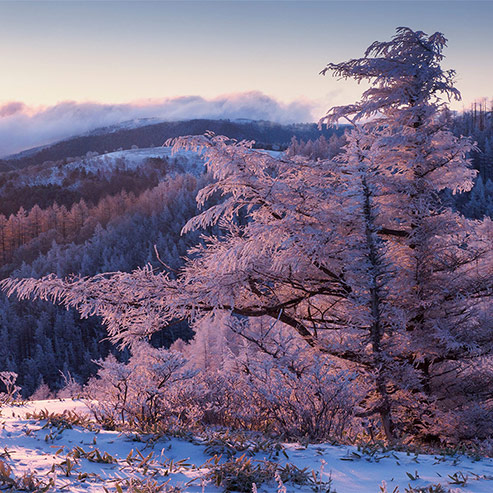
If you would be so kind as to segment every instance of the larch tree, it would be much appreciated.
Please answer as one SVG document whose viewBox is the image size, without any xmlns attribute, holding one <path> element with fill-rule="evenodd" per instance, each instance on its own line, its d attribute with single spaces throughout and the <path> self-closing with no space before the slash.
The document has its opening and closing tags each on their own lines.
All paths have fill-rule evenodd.
<svg viewBox="0 0 493 493">
<path fill-rule="evenodd" d="M 176 139 L 174 148 L 200 151 L 215 181 L 201 190 L 196 199 L 205 210 L 186 224 L 183 231 L 203 229 L 209 232 L 193 250 L 179 274 L 153 271 L 150 267 L 83 278 L 60 279 L 53 275 L 40 279 L 11 279 L 3 281 L 4 289 L 23 298 L 34 296 L 77 308 L 83 316 L 101 315 L 114 342 L 133 343 L 182 318 L 195 321 L 218 314 L 229 317 L 233 328 L 236 317 L 267 317 L 298 335 L 315 352 L 324 355 L 342 370 L 354 370 L 360 377 L 354 382 L 365 391 L 357 412 L 361 416 L 379 416 L 384 433 L 389 442 L 407 433 L 433 438 L 445 421 L 438 418 L 459 407 L 466 409 L 470 398 L 485 402 L 489 397 L 474 383 L 491 377 L 484 362 L 492 361 L 493 327 L 488 317 L 492 293 L 491 221 L 469 221 L 441 205 L 440 190 L 450 189 L 454 192 L 471 189 L 474 176 L 466 157 L 472 145 L 468 139 L 454 137 L 445 127 L 440 96 L 459 98 L 459 92 L 453 86 L 453 72 L 440 68 L 445 39 L 441 33 L 430 35 L 400 27 L 391 42 L 374 42 L 362 58 L 328 66 L 323 72 L 332 71 L 337 76 L 372 83 L 358 104 L 332 108 L 320 124 L 336 124 L 342 117 L 352 124 L 343 153 L 334 160 L 283 156 L 276 158 L 252 149 L 252 142 L 238 142 L 210 134 Z M 252 340 L 260 349 L 277 357 L 263 339 Z M 470 396 L 464 397 L 463 376 L 468 377 Z M 223 201 L 208 207 L 208 199 L 222 195 Z M 452 395 L 443 394 L 447 385 Z"/>
<path fill-rule="evenodd" d="M 468 221 L 445 207 L 440 199 L 440 192 L 449 188 L 453 193 L 471 190 L 475 173 L 470 169 L 466 154 L 474 147 L 469 139 L 455 137 L 446 127 L 445 103 L 440 98 L 459 99 L 460 95 L 453 85 L 454 71 L 443 71 L 440 65 L 446 40 L 440 32 L 430 36 L 400 27 L 391 42 L 375 42 L 366 50 L 365 57 L 338 64 L 329 64 L 323 73 L 330 71 L 339 77 L 370 81 L 371 85 L 358 103 L 331 109 L 321 122 L 334 123 L 344 118 L 356 127 L 347 135 L 350 143 L 342 159 L 345 165 L 359 170 L 362 195 L 362 207 L 365 226 L 369 285 L 365 291 L 370 318 L 370 330 L 377 371 L 376 383 L 381 406 L 389 410 L 408 401 L 414 409 L 410 423 L 433 438 L 439 415 L 449 407 L 466 407 L 471 399 L 465 398 L 469 386 L 470 397 L 477 397 L 479 389 L 472 384 L 470 368 L 478 369 L 478 363 L 491 355 L 492 324 L 490 320 L 493 270 L 491 221 L 478 222 Z M 393 424 L 391 418 L 386 426 L 385 411 L 382 416 L 388 438 Z M 478 374 L 491 378 L 484 363 Z M 390 405 L 389 393 L 394 394 L 395 406 Z M 461 374 L 468 379 L 459 384 Z M 450 395 L 444 396 L 444 385 Z"/>
</svg>

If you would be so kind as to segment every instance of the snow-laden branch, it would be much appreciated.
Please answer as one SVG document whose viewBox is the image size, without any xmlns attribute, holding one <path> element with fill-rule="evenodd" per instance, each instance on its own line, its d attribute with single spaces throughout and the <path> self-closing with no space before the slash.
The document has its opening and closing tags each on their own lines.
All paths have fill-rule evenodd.
<svg viewBox="0 0 493 493">
<path fill-rule="evenodd" d="M 149 265 L 129 273 L 121 272 L 99 274 L 92 277 L 80 277 L 76 276 L 65 279 L 61 279 L 52 274 L 39 279 L 4 279 L 0 284 L 9 296 L 15 294 L 21 299 L 34 299 L 47 300 L 77 310 L 83 318 L 91 316 L 100 316 L 107 327 L 111 339 L 116 342 L 126 342 L 133 338 L 140 338 L 148 336 L 158 330 L 172 319 L 174 315 L 172 307 L 165 302 L 176 292 L 176 285 L 166 274 L 154 272 Z"/>
</svg>

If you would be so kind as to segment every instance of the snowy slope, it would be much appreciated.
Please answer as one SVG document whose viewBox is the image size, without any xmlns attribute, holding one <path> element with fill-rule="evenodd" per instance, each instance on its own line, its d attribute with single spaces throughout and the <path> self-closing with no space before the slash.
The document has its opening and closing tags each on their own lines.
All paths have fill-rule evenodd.
<svg viewBox="0 0 493 493">
<path fill-rule="evenodd" d="M 104 171 L 109 172 L 121 165 L 125 170 L 134 170 L 143 165 L 147 159 L 156 158 L 161 158 L 174 159 L 186 167 L 185 171 L 195 173 L 200 169 L 201 172 L 203 167 L 199 156 L 195 152 L 189 151 L 180 151 L 173 154 L 170 147 L 152 147 L 154 148 L 134 149 L 117 151 L 77 161 L 70 163 L 65 166 L 66 170 L 84 169 L 88 172 Z"/>
<path fill-rule="evenodd" d="M 181 150 L 173 153 L 171 147 L 153 147 L 149 148 L 123 150 L 89 157 L 69 163 L 63 166 L 54 166 L 50 168 L 40 170 L 35 174 L 25 172 L 17 179 L 16 186 L 62 185 L 66 177 L 76 170 L 92 173 L 100 173 L 106 176 L 111 175 L 115 170 L 126 171 L 133 171 L 145 166 L 149 159 L 166 159 L 169 164 L 169 173 L 188 173 L 198 176 L 205 170 L 203 160 L 197 152 Z M 258 150 L 277 158 L 281 153 L 277 151 Z"/>
<path fill-rule="evenodd" d="M 111 125 L 100 127 L 67 137 L 60 140 L 51 142 L 46 144 L 33 147 L 11 154 L 5 155 L 0 157 L 7 160 L 21 160 L 27 157 L 35 155 L 41 151 L 59 143 L 67 142 L 73 139 L 90 136 L 99 136 L 111 134 L 121 131 L 137 129 L 143 127 L 165 122 L 162 118 L 152 117 L 149 118 L 138 118 L 125 121 Z"/>
<path fill-rule="evenodd" d="M 49 491 L 92 492 L 103 492 L 103 485 L 110 491 L 115 491 L 117 482 L 125 490 L 125 481 L 129 478 L 156 481 L 160 484 L 170 481 L 169 485 L 186 486 L 184 491 L 193 492 L 207 491 L 213 493 L 223 490 L 201 479 L 209 470 L 204 464 L 213 454 L 204 444 L 173 438 L 146 443 L 134 435 L 128 436 L 115 432 L 95 429 L 91 431 L 78 426 L 65 430 L 63 426 L 47 425 L 47 420 L 29 419 L 25 414 L 45 409 L 51 413 L 59 413 L 70 409 L 89 416 L 84 402 L 75 400 L 52 400 L 29 403 L 25 406 L 3 408 L 1 419 L 3 426 L 0 432 L 0 461 L 11 467 L 10 478 L 19 478 L 24 474 L 30 474 L 42 481 L 54 480 L 55 488 Z M 331 492 L 346 493 L 378 493 L 385 480 L 389 493 L 397 487 L 401 493 L 410 486 L 416 488 L 438 483 L 454 492 L 485 493 L 493 491 L 493 459 L 476 460 L 463 456 L 439 456 L 406 454 L 402 452 L 362 452 L 353 447 L 322 444 L 303 446 L 299 444 L 284 444 L 284 453 L 276 457 L 267 451 L 256 453 L 252 460 L 275 460 L 282 464 L 288 461 L 300 468 L 308 468 L 320 473 L 325 482 L 332 478 Z M 312 486 L 300 487 L 287 483 L 287 491 L 313 491 Z M 258 491 L 277 491 L 276 484 L 264 485 Z M 465 485 L 452 484 L 465 479 Z M 185 458 L 184 464 L 176 463 Z"/>
<path fill-rule="evenodd" d="M 186 172 L 197 175 L 203 172 L 203 162 L 196 152 L 186 151 L 172 152 L 170 147 L 155 147 L 150 148 L 123 150 L 89 157 L 69 163 L 63 166 L 55 166 L 39 170 L 36 174 L 24 172 L 17 180 L 16 185 L 21 186 L 62 185 L 65 178 L 72 172 L 76 170 L 92 173 L 101 173 L 107 176 L 116 170 L 135 170 L 145 165 L 148 159 L 156 158 L 167 159 L 171 165 L 171 172 Z"/>
<path fill-rule="evenodd" d="M 167 159 L 177 164 L 181 171 L 195 174 L 203 172 L 203 161 L 197 152 L 182 150 L 173 152 L 171 147 L 162 147 L 122 150 L 84 159 L 80 161 L 75 161 L 63 167 L 67 170 L 84 169 L 88 172 L 98 172 L 96 171 L 110 172 L 117 167 L 122 167 L 127 170 L 134 170 L 145 164 L 146 160 L 153 158 Z M 278 157 L 281 153 L 277 151 L 263 150 L 258 150 L 258 152 L 266 153 L 273 157 Z"/>
</svg>

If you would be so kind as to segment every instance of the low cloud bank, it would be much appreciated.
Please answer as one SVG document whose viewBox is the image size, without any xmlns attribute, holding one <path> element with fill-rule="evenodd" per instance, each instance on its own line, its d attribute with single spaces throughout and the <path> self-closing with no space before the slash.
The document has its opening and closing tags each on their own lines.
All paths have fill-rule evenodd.
<svg viewBox="0 0 493 493">
<path fill-rule="evenodd" d="M 198 118 L 227 119 L 245 118 L 256 120 L 267 120 L 282 123 L 305 122 L 314 121 L 313 113 L 314 107 L 311 103 L 299 101 L 285 104 L 258 92 L 243 93 L 226 95 L 207 100 L 199 96 L 190 96 L 154 101 L 112 105 L 108 104 L 92 103 L 63 102 L 53 106 L 40 108 L 30 107 L 21 102 L 9 102 L 0 106 L 0 158 L 33 147 L 48 144 L 102 127 L 112 125 L 139 118 L 156 118 L 169 121 Z"/>
</svg>

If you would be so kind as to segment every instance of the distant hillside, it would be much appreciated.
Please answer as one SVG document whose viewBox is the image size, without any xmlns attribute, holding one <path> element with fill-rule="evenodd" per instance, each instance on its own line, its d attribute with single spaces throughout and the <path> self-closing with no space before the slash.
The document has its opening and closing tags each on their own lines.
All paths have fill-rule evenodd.
<svg viewBox="0 0 493 493">
<path fill-rule="evenodd" d="M 83 199 L 89 204 L 95 204 L 106 195 L 118 194 L 123 190 L 137 194 L 156 185 L 160 182 L 173 176 L 186 173 L 199 177 L 204 171 L 203 161 L 193 151 L 180 151 L 173 155 L 170 147 L 147 148 L 131 149 L 104 154 L 89 153 L 82 159 L 64 159 L 57 161 L 46 161 L 42 164 L 6 172 L 0 172 L 0 194 L 2 198 L 0 205 L 0 215 L 16 214 L 22 208 L 29 212 L 35 204 L 42 208 L 47 208 L 55 203 L 69 208 L 75 203 Z"/>
<path fill-rule="evenodd" d="M 186 121 L 156 123 L 135 128 L 127 128 L 117 129 L 113 126 L 83 135 L 64 140 L 54 144 L 26 151 L 0 160 L 0 171 L 12 170 L 40 164 L 46 161 L 55 161 L 71 157 L 83 156 L 88 152 L 108 153 L 119 149 L 128 149 L 134 146 L 149 148 L 155 146 L 161 146 L 167 139 L 185 135 L 199 135 L 209 130 L 222 135 L 237 139 L 256 140 L 256 147 L 270 149 L 282 149 L 288 145 L 293 136 L 305 140 L 315 140 L 321 135 L 328 137 L 334 132 L 342 133 L 342 129 L 327 129 L 319 130 L 316 124 L 299 124 L 283 125 L 271 122 L 216 120 L 198 119 Z"/>
</svg>

